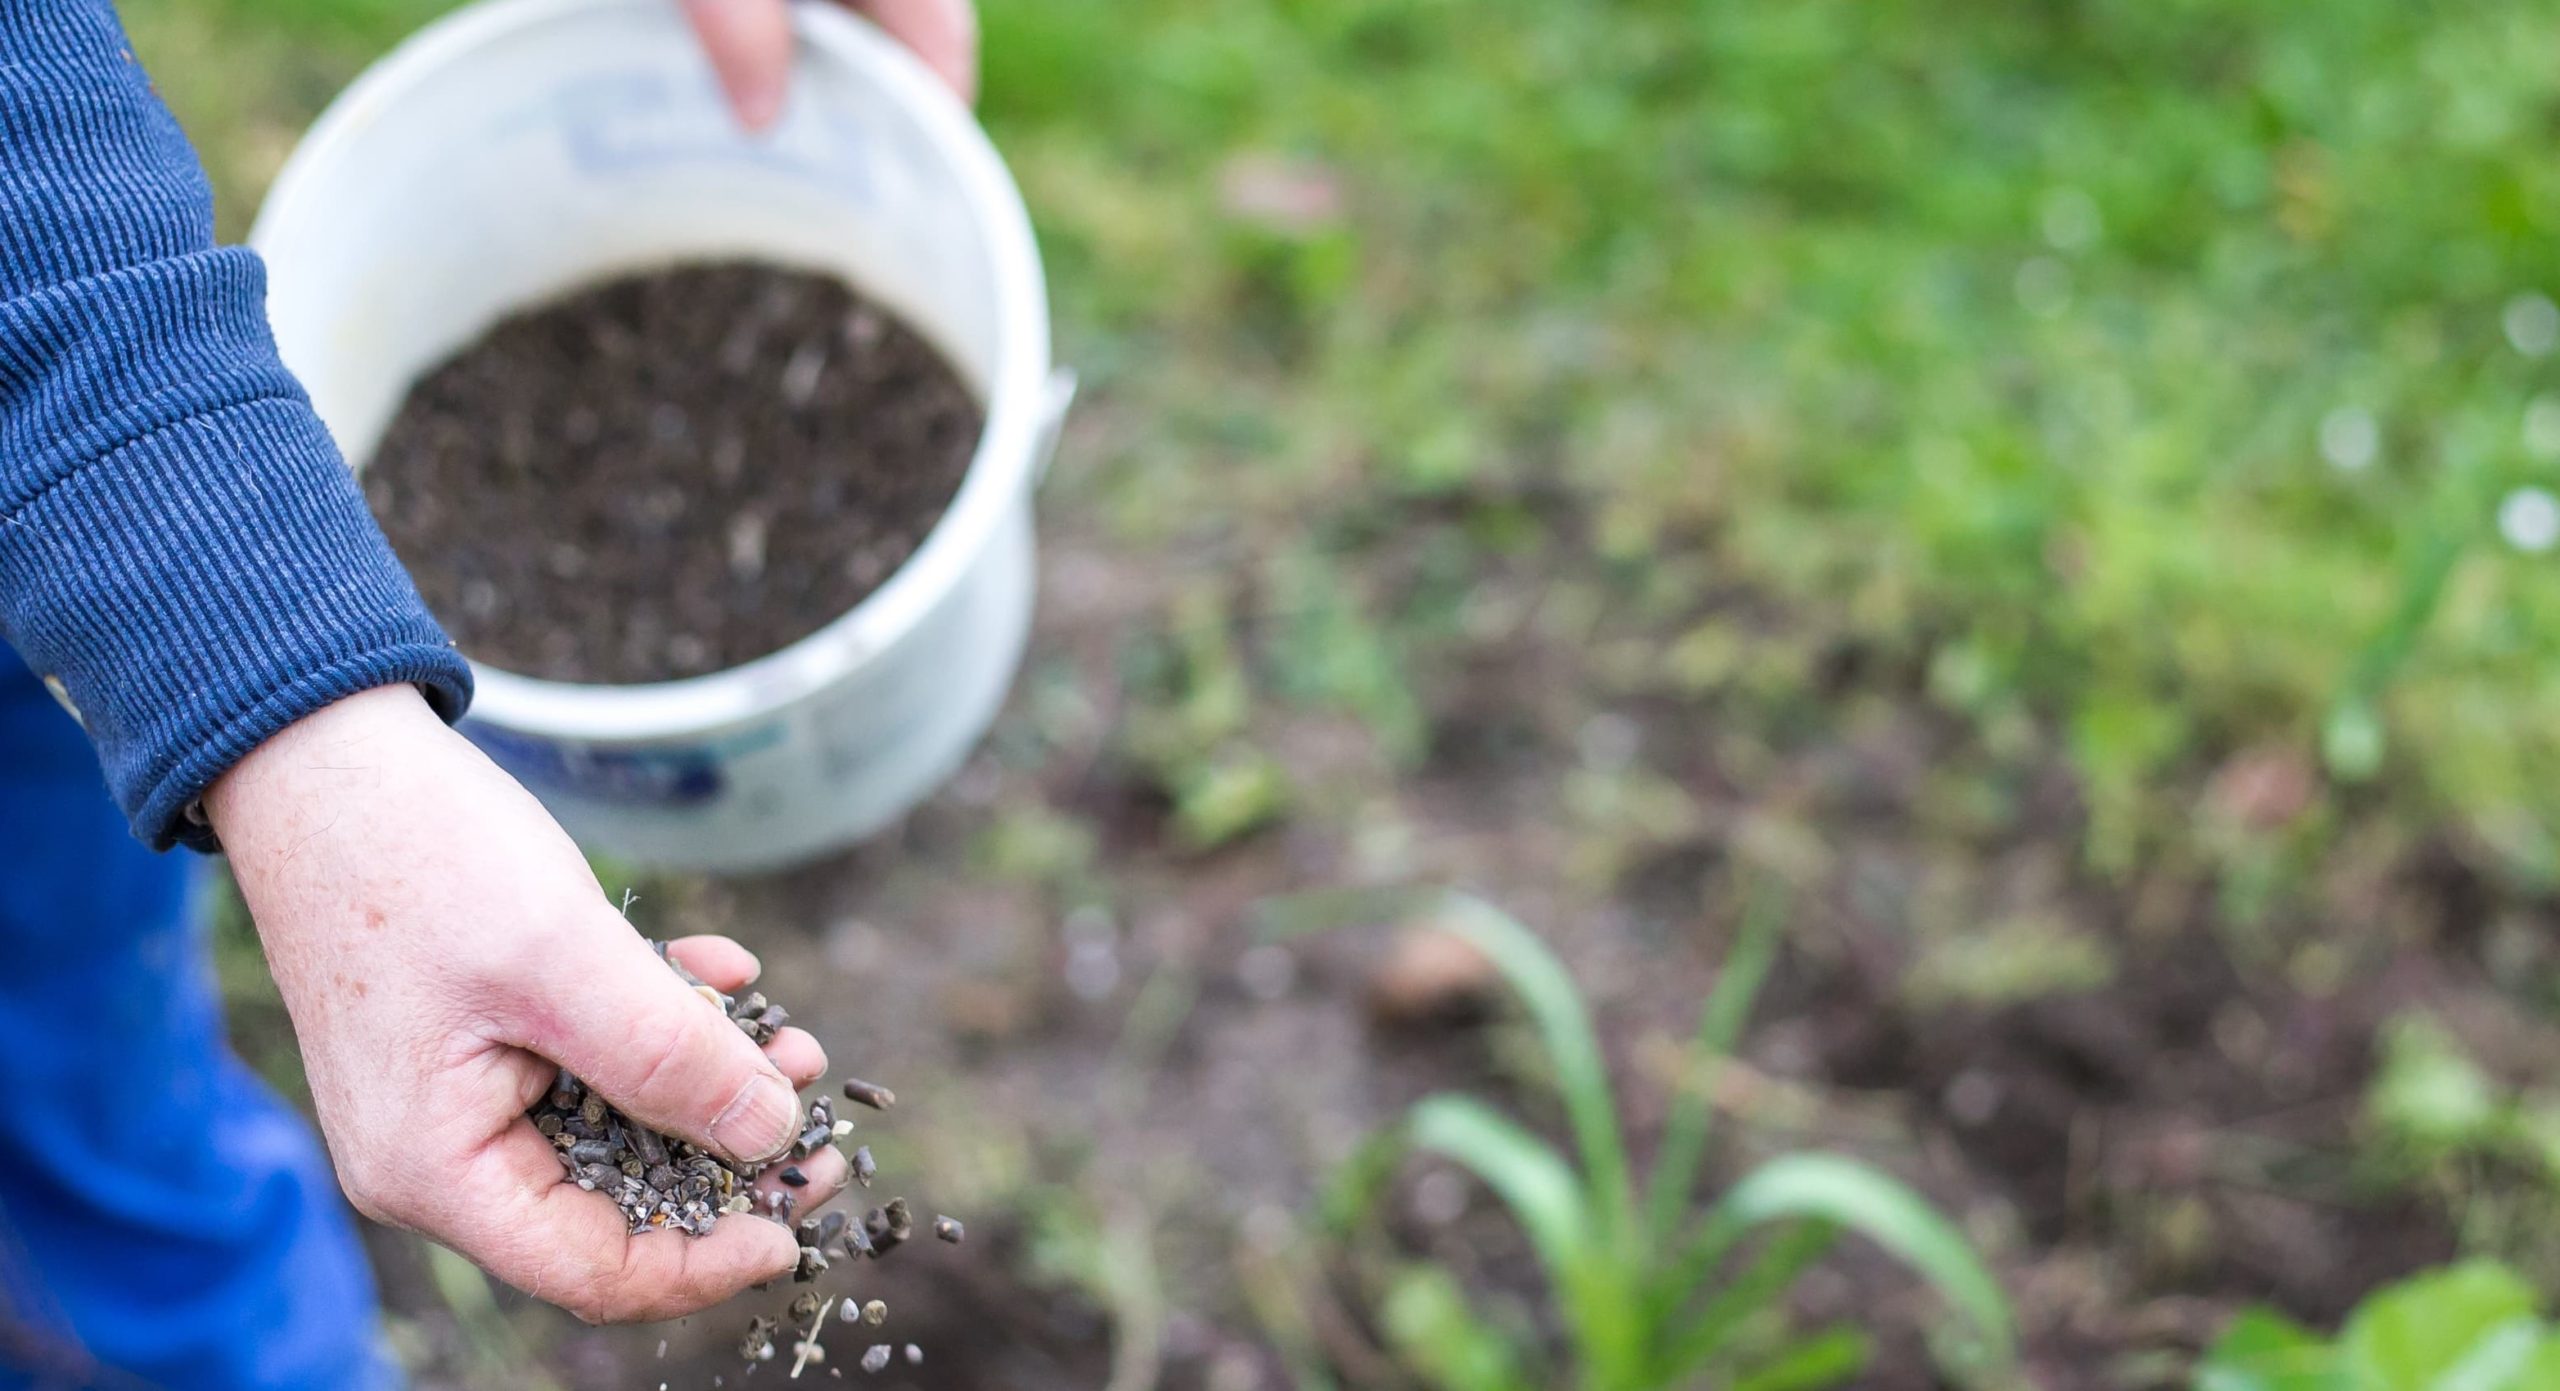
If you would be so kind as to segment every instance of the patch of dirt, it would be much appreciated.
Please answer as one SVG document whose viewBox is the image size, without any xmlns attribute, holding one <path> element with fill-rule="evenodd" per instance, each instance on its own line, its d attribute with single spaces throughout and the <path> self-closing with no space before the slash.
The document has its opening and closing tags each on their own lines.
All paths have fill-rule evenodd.
<svg viewBox="0 0 2560 1391">
<path fill-rule="evenodd" d="M 981 432 L 981 409 L 936 349 L 892 315 L 827 276 L 751 263 L 704 263 L 625 276 L 512 316 L 416 383 L 362 474 L 370 503 L 433 610 L 468 655 L 510 672 L 570 682 L 640 683 L 703 675 L 781 650 L 851 609 L 907 561 L 955 496 Z"/>
<path fill-rule="evenodd" d="M 2343 859 L 2270 921 L 2229 916 L 2191 864 L 2100 876 L 2084 863 L 2084 814 L 2050 730 L 1993 750 L 1925 696 L 1918 662 L 1827 650 L 1818 694 L 1744 650 L 1728 687 L 1678 696 L 1597 674 L 1662 645 L 1654 629 L 1615 630 L 1560 601 L 1561 629 L 1489 624 L 1474 646 L 1411 654 L 1432 718 L 1417 766 L 1308 774 L 1293 815 L 1268 831 L 1205 854 L 1175 842 L 1154 789 L 1114 741 L 1133 695 L 1124 664 L 1207 562 L 1136 554 L 1071 508 L 1045 534 L 1043 605 L 1029 665 L 999 730 L 948 790 L 879 841 L 783 876 L 656 885 L 636 914 L 650 932 L 729 931 L 795 987 L 795 1015 L 853 1069 L 898 1087 L 900 1167 L 945 1177 L 952 1190 L 915 1196 L 991 1223 L 1075 1214 L 1085 1234 L 1065 1244 L 1122 1287 L 1112 1299 L 1021 1284 L 1002 1250 L 977 1245 L 883 1279 L 892 1306 L 918 1272 L 958 1310 L 940 1389 L 1102 1387 L 1110 1352 L 1132 1338 L 1160 1354 L 1151 1386 L 1284 1391 L 1292 1359 L 1323 1365 L 1343 1388 L 1402 1388 L 1364 1314 L 1361 1263 L 1383 1249 L 1438 1258 L 1526 1328 L 1543 1328 L 1536 1261 L 1487 1193 L 1442 1171 L 1408 1168 L 1354 1258 L 1309 1240 L 1309 1216 L 1361 1142 L 1433 1090 L 1487 1093 L 1547 1135 L 1563 1131 L 1510 1022 L 1462 1008 L 1372 1012 L 1400 923 L 1270 943 L 1256 937 L 1254 906 L 1267 896 L 1360 884 L 1464 886 L 1541 930 L 1585 987 L 1642 1159 L 1662 1121 L 1666 1052 L 1693 1027 L 1743 901 L 1746 866 L 1781 866 L 1799 886 L 1787 947 L 1721 1104 L 1709 1186 L 1784 1148 L 1854 1152 L 1915 1184 L 1973 1232 L 2016 1300 L 2034 1385 L 2047 1391 L 2160 1391 L 2237 1308 L 2263 1300 L 2315 1321 L 2455 1248 L 2448 1214 L 2358 1166 L 2359 1113 L 2377 1025 L 2412 1004 L 2449 1019 L 2502 1019 L 2519 1076 L 2550 1062 L 2552 1030 L 2508 1002 L 2482 962 L 2537 934 L 2479 929 L 2498 906 L 2409 847 Z M 1943 1311 L 1886 1257 L 1850 1241 L 1798 1293 L 1805 1319 L 1854 1319 L 1879 1333 L 1869 1391 L 1939 1391 L 1924 1339 Z M 1578 558 L 1533 551 L 1474 582 L 1479 602 L 1563 589 L 1588 572 Z M 1264 700 L 1253 736 L 1274 750 L 1329 744 L 1346 717 Z M 629 1384 L 651 1384 L 651 1329 L 577 1334 Z M 1945 968 L 1951 943 L 2066 950 L 2050 980 L 1980 950 Z M 1751 607 L 1737 641 L 1795 640 L 1783 615 Z M 1040 1331 L 1056 1298 L 1078 1299 L 1093 1322 Z M 2307 942 L 2326 951 L 2326 974 L 2285 968 Z"/>
</svg>

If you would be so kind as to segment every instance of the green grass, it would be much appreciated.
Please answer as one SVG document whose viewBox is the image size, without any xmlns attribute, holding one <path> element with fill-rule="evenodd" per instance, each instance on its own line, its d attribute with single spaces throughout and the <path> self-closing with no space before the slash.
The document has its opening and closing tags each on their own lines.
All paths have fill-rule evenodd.
<svg viewBox="0 0 2560 1391">
<path fill-rule="evenodd" d="M 2324 755 L 2341 782 L 2377 777 L 2412 825 L 2450 817 L 2478 858 L 2539 883 L 2560 867 L 2560 597 L 2551 557 L 2521 553 L 2497 534 L 2500 501 L 2559 474 L 2560 376 L 2502 333 L 2510 303 L 2560 288 L 2560 165 L 2545 157 L 2560 100 L 2560 36 L 2523 0 L 2459 4 L 1962 0 L 1954 4 L 1483 0 L 989 0 L 986 118 L 1021 175 L 1046 243 L 1067 349 L 1126 428 L 1062 481 L 1132 544 L 1206 546 L 1259 593 L 1295 594 L 1326 662 L 1295 660 L 1285 633 L 1252 698 L 1342 706 L 1374 724 L 1391 759 L 1421 747 L 1434 663 L 1485 639 L 1459 625 L 1471 580 L 1549 545 L 1561 519 L 1596 556 L 1604 629 L 1644 642 L 1609 671 L 1615 686 L 1716 700 L 1745 672 L 1844 644 L 1921 664 L 1937 697 L 1997 737 L 2030 716 L 2058 725 L 2093 800 L 2092 860 L 2122 867 L 2183 830 L 2187 808 L 2158 789 L 2232 749 L 2266 744 Z M 442 7 L 430 0 L 134 1 L 130 20 L 169 97 L 207 148 L 234 231 L 301 122 L 362 61 Z M 1163 774 L 1204 838 L 1263 819 L 1290 800 L 1271 769 L 1222 746 Z M 1335 193 L 1338 212 L 1276 222 L 1226 207 L 1221 177 L 1241 155 L 1292 158 Z M 1711 589 L 1738 582 L 1790 605 L 1785 639 L 1736 639 L 1710 621 Z M 1429 573 L 1390 586 L 1365 571 L 1419 544 Z"/>
<path fill-rule="evenodd" d="M 1311 550 L 1352 571 L 1423 533 L 1447 542 L 1458 584 L 1501 561 L 1489 537 L 1531 497 L 1531 521 L 1586 519 L 1620 631 L 1675 638 L 1706 617 L 1712 586 L 1736 579 L 1791 605 L 1788 644 L 1731 662 L 1784 661 L 1804 645 L 1851 644 L 1923 665 L 1937 697 L 1994 733 L 2029 715 L 2058 722 L 2095 805 L 2092 859 L 2129 865 L 2185 820 L 2157 789 L 2199 761 L 2259 743 L 2329 754 L 2342 781 L 2377 776 L 2415 821 L 2451 813 L 2496 865 L 2537 878 L 2554 868 L 2552 687 L 2560 605 L 2549 558 L 2517 553 L 2494 527 L 2501 498 L 2554 472 L 2555 440 L 2528 441 L 2526 415 L 2555 374 L 2501 335 L 2509 300 L 2553 286 L 2560 175 L 2541 154 L 2560 92 L 2560 43 L 2525 5 L 1875 4 L 1202 3 L 1059 1 L 990 10 L 990 114 L 1042 217 L 1074 351 L 1146 426 L 1093 482 L 1132 537 L 1210 533 L 1277 576 Z M 1273 233 L 1220 210 L 1219 171 L 1242 151 L 1290 154 L 1329 173 L 1347 211 L 1312 234 Z M 1693 694 L 1678 644 L 1659 644 L 1619 684 Z M 1413 666 L 1455 640 L 1368 596 Z M 1281 514 L 1300 520 L 1287 540 L 1231 534 Z"/>
</svg>

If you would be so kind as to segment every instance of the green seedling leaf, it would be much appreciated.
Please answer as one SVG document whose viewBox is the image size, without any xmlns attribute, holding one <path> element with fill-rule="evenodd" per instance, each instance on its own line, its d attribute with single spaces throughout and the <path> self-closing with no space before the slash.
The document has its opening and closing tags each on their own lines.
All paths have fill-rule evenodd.
<svg viewBox="0 0 2560 1391">
<path fill-rule="evenodd" d="M 1348 1157 L 1336 1166 L 1317 1194 L 1317 1210 L 1323 1230 L 1343 1241 L 1371 1227 L 1371 1218 L 1409 1151 L 1408 1135 L 1401 1127 L 1382 1128 L 1364 1138 Z"/>
<path fill-rule="evenodd" d="M 2545 1332 L 2512 1383 L 2518 1391 L 2538 1391 L 2542 1388 L 2560 1387 L 2560 1333 Z"/>
<path fill-rule="evenodd" d="M 1438 1266 L 1412 1265 L 1398 1270 L 1382 1304 L 1381 1319 L 1385 1334 L 1405 1362 L 1438 1391 L 1534 1391 L 1535 1384 L 1522 1376 L 1518 1350 L 1509 1336 L 1475 1313 L 1457 1280 Z"/>
<path fill-rule="evenodd" d="M 1822 1221 L 1789 1224 L 1761 1250 L 1748 1268 L 1716 1289 L 1692 1318 L 1675 1324 L 1678 1307 L 1656 1313 L 1650 1324 L 1661 1347 L 1650 1380 L 1655 1385 L 1683 1385 L 1733 1349 L 1740 1336 L 1758 1316 L 1783 1317 L 1783 1298 L 1801 1275 L 1832 1248 L 1838 1229 Z"/>
<path fill-rule="evenodd" d="M 2453 1367 L 2429 1383 L 2428 1391 L 2544 1391 L 2551 1383 L 2528 1380 L 2527 1375 L 2544 1341 L 2539 1320 L 2525 1315 L 2485 1334 Z"/>
<path fill-rule="evenodd" d="M 1613 1258 L 1594 1232 L 1589 1205 L 1572 1169 L 1552 1147 L 1473 1098 L 1445 1094 L 1427 1098 L 1415 1107 L 1410 1127 L 1414 1145 L 1460 1163 L 1488 1184 L 1520 1223 L 1548 1271 L 1560 1305 L 1579 1342 L 1586 1363 L 1622 1364 L 1639 1356 L 1641 1339 L 1634 1300 L 1626 1282 L 1633 1272 Z"/>
<path fill-rule="evenodd" d="M 2535 1315 L 2536 1297 L 2531 1287 L 2514 1273 L 2490 1262 L 2471 1262 L 2415 1277 L 2370 1298 L 2352 1315 L 2340 1339 L 2341 1357 L 2358 1391 L 2504 1391 L 2504 1383 L 2456 1383 L 2446 1379 L 2459 1368 L 2468 1376 L 2487 1374 L 2473 1369 L 2473 1357 L 2496 1353 L 2512 1326 Z"/>
<path fill-rule="evenodd" d="M 1410 1129 L 1415 1145 L 1455 1161 L 1481 1178 L 1511 1210 L 1547 1265 L 1559 1277 L 1587 1263 L 1592 1239 L 1588 1210 L 1572 1170 L 1553 1148 L 1474 1098 L 1444 1093 L 1427 1098 L 1415 1106 Z"/>
<path fill-rule="evenodd" d="M 2509 1112 L 2497 1086 L 2443 1027 L 2423 1014 L 2412 1012 L 2392 1019 L 2383 1040 L 2383 1063 L 2367 1097 L 2367 1115 L 2388 1135 L 2431 1159 L 2500 1141 Z"/>
<path fill-rule="evenodd" d="M 1714 1114 L 1703 1089 L 1705 1067 L 1734 1051 L 1783 934 L 1784 911 L 1780 891 L 1772 884 L 1753 896 L 1744 912 L 1738 935 L 1703 1009 L 1689 1052 L 1681 1086 L 1671 1102 L 1649 1192 L 1646 1220 L 1656 1242 L 1667 1244 L 1688 1211 Z"/>
<path fill-rule="evenodd" d="M 1830 1328 L 1790 1348 L 1757 1369 L 1733 1381 L 1733 1391 L 1811 1391 L 1839 1385 L 1863 1370 L 1869 1357 L 1869 1342 L 1861 1331 L 1846 1326 Z"/>
<path fill-rule="evenodd" d="M 2353 1391 L 2336 1351 L 2325 1339 L 2271 1311 L 2251 1310 L 2235 1319 L 2197 1367 L 2196 1391 Z"/>
<path fill-rule="evenodd" d="M 2004 1363 L 2015 1355 L 2014 1325 L 2006 1296 L 1959 1231 L 1924 1200 L 1902 1184 L 1869 1167 L 1838 1156 L 1806 1153 L 1782 1156 L 1753 1171 L 1725 1195 L 1714 1215 L 1744 1226 L 1792 1218 L 1824 1220 L 1868 1238 L 1912 1267 L 1971 1322 L 1992 1357 Z"/>
<path fill-rule="evenodd" d="M 1582 998 L 1564 966 L 1535 934 L 1513 919 L 1471 896 L 1451 894 L 1442 901 L 1441 924 L 1484 952 L 1519 995 L 1535 1023 L 1556 1070 L 1570 1122 L 1588 1174 L 1593 1218 L 1602 1244 L 1620 1259 L 1635 1264 L 1642 1256 L 1633 1248 L 1633 1195 L 1623 1141 L 1618 1128 L 1613 1089 Z"/>
</svg>

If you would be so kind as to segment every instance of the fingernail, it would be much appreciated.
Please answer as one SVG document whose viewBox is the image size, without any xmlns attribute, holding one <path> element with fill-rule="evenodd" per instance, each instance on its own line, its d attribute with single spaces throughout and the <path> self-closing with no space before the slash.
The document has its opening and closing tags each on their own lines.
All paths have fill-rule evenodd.
<svg viewBox="0 0 2560 1391">
<path fill-rule="evenodd" d="M 761 1074 L 750 1080 L 711 1124 L 709 1137 L 713 1144 L 748 1164 L 761 1164 L 779 1157 L 787 1150 L 799 1131 L 799 1108 L 794 1090 L 777 1075 Z"/>
</svg>

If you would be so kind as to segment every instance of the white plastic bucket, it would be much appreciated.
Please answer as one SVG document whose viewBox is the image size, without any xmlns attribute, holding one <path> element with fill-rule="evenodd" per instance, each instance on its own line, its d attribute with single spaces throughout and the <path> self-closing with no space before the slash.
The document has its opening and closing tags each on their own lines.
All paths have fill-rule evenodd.
<svg viewBox="0 0 2560 1391">
<path fill-rule="evenodd" d="M 479 699 L 463 729 L 538 795 L 589 847 L 650 864 L 734 871 L 789 863 L 850 843 L 901 815 L 956 769 L 1001 705 L 1026 639 L 1033 591 L 1032 498 L 1073 385 L 1051 366 L 1044 278 L 1020 194 L 967 110 L 903 49 L 835 6 L 794 6 L 801 44 L 788 107 L 773 131 L 754 137 L 737 130 L 673 0 L 488 0 L 431 25 L 367 72 L 318 120 L 280 174 L 251 235 L 270 266 L 270 312 L 283 353 L 350 459 L 362 465 L 414 379 L 513 310 L 617 273 L 692 258 L 746 256 L 835 273 L 898 312 L 942 349 L 987 405 L 986 429 L 955 501 L 907 565 L 853 610 L 786 650 L 700 679 L 624 687 L 557 683 L 478 666 Z"/>
</svg>

